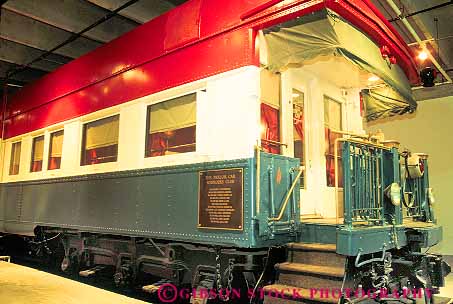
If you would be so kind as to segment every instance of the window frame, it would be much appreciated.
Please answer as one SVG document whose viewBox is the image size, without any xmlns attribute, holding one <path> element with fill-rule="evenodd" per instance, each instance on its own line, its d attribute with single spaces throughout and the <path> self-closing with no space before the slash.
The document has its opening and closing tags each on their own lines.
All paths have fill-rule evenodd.
<svg viewBox="0 0 453 304">
<path fill-rule="evenodd" d="M 198 108 L 200 97 L 199 92 L 207 89 L 201 89 L 199 90 L 190 91 L 170 97 L 151 103 L 147 103 L 145 106 L 146 115 L 145 134 L 144 159 L 152 159 L 158 157 L 168 157 L 173 155 L 164 155 L 154 156 L 148 155 L 148 149 L 150 141 L 150 135 L 149 131 L 151 127 L 151 107 L 160 104 L 193 94 L 195 95 L 196 120 L 195 121 L 195 134 L 194 151 L 178 153 L 175 155 L 179 155 L 183 154 L 185 155 L 188 153 L 193 153 L 197 151 L 197 147 L 198 139 L 197 135 L 198 127 Z"/>
<path fill-rule="evenodd" d="M 293 94 L 298 93 L 302 95 L 303 122 L 304 128 L 303 132 L 304 136 L 304 139 L 302 146 L 303 159 L 301 159 L 301 163 L 300 165 L 305 167 L 304 173 L 302 171 L 301 180 L 304 181 L 300 183 L 300 189 L 306 189 L 307 180 L 306 182 L 307 175 L 306 173 L 307 151 L 307 145 L 305 139 L 307 135 L 305 128 L 307 125 L 306 104 L 306 96 L 305 91 L 297 88 L 293 87 L 291 89 L 291 105 L 292 121 L 294 118 L 294 99 Z M 294 127 L 294 120 L 293 122 L 293 141 L 292 139 L 293 145 L 293 157 L 296 158 L 295 154 L 295 150 Z"/>
<path fill-rule="evenodd" d="M 269 147 L 268 149 L 275 147 L 279 151 L 278 153 L 268 152 L 277 155 L 284 155 L 284 147 L 288 147 L 288 145 L 282 141 L 284 129 L 283 124 L 283 101 L 282 90 L 283 84 L 282 73 L 273 73 L 263 68 L 260 71 L 259 79 L 260 83 L 259 91 L 259 120 L 260 118 L 259 127 L 260 131 L 259 138 L 259 144 L 261 149 L 264 150 L 263 143 Z M 262 106 L 263 104 L 277 111 L 278 113 L 277 117 L 278 121 L 278 141 L 268 140 L 262 138 L 262 126 L 261 122 L 263 117 L 262 116 Z M 274 104 L 273 102 L 268 100 L 262 96 L 270 97 L 263 93 L 269 93 L 263 90 L 263 85 L 265 85 L 263 82 L 264 77 L 266 77 L 266 73 L 270 73 L 272 76 L 276 76 L 278 79 L 278 92 L 277 94 L 278 104 Z"/>
<path fill-rule="evenodd" d="M 32 173 L 42 172 L 44 167 L 44 160 L 45 142 L 45 134 L 43 134 L 36 136 L 32 137 L 31 156 L 30 163 L 30 167 L 29 172 Z M 36 171 L 33 171 L 34 156 L 36 151 L 35 148 L 35 144 L 38 139 L 42 139 L 43 143 L 42 157 L 41 164 L 41 169 Z"/>
<path fill-rule="evenodd" d="M 81 121 L 81 138 L 80 157 L 79 166 L 82 167 L 86 167 L 105 164 L 112 163 L 116 163 L 118 162 L 119 154 L 120 132 L 120 117 L 121 119 L 120 113 L 112 113 L 112 114 L 91 119 L 92 120 Z M 85 159 L 86 147 L 86 135 L 87 125 L 96 122 L 106 119 L 112 118 L 114 117 L 118 117 L 118 138 L 117 143 L 116 160 L 114 161 L 103 162 L 95 164 L 84 164 Z"/>
<path fill-rule="evenodd" d="M 48 171 L 52 171 L 61 169 L 61 163 L 63 158 L 63 154 L 64 136 L 64 128 L 60 129 L 58 129 L 50 131 L 49 132 L 49 143 L 48 150 L 47 165 L 47 169 Z M 60 133 L 60 131 L 63 135 L 62 148 L 62 152 L 61 157 L 60 164 L 59 168 L 53 169 L 51 169 L 49 168 L 51 159 L 52 147 L 52 138 L 56 133 Z"/>
<path fill-rule="evenodd" d="M 10 157 L 9 165 L 8 176 L 16 176 L 20 174 L 21 161 L 22 147 L 22 139 L 19 139 L 21 140 L 11 142 L 11 146 Z M 20 148 L 19 155 L 19 157 L 17 173 L 12 173 L 13 163 L 13 159 L 14 151 L 13 147 L 18 144 Z"/>
<path fill-rule="evenodd" d="M 334 102 L 338 104 L 340 108 L 340 130 L 336 130 L 339 131 L 343 131 L 344 127 L 344 121 L 343 117 L 344 111 L 344 102 L 342 102 L 337 99 L 330 96 L 331 95 L 324 94 L 323 97 L 323 120 L 324 131 L 327 127 L 329 130 L 330 128 L 325 119 L 326 115 L 325 110 L 326 112 L 326 101 L 328 100 Z M 335 188 L 335 184 L 331 186 L 329 185 L 329 181 L 327 177 L 327 158 L 330 157 L 335 161 L 335 157 L 333 153 L 332 155 L 324 152 L 324 157 L 326 163 L 325 167 L 326 173 L 326 181 L 327 187 Z M 339 164 L 340 171 L 338 174 L 342 174 L 342 168 L 340 168 L 342 166 L 341 159 L 341 154 L 338 154 L 337 157 L 339 160 Z M 325 131 L 324 133 L 324 143 L 326 143 L 328 139 L 326 138 Z M 340 184 L 341 179 L 339 177 L 339 188 L 342 188 L 341 182 Z M 330 137 L 329 139 L 329 146 L 330 144 Z M 326 150 L 326 147 L 324 147 L 324 151 Z"/>
</svg>

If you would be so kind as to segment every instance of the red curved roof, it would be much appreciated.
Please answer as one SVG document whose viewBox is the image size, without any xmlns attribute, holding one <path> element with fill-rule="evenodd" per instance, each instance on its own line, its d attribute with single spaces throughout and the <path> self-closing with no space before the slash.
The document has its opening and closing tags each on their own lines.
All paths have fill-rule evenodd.
<svg viewBox="0 0 453 304">
<path fill-rule="evenodd" d="M 412 83 L 418 83 L 418 76 L 410 50 L 395 30 L 368 0 L 231 0 L 227 2 L 215 0 L 190 0 L 184 4 L 81 57 L 63 66 L 16 93 L 7 103 L 4 138 L 8 138 L 115 105 L 169 88 L 247 65 L 258 65 L 258 58 L 254 48 L 255 30 L 270 26 L 292 18 L 325 8 L 331 9 L 363 31 L 381 46 L 387 45 Z"/>
</svg>

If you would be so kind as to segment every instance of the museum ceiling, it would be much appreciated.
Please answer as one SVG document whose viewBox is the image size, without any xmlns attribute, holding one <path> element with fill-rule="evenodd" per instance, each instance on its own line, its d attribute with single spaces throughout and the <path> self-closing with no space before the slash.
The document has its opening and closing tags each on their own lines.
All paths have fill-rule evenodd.
<svg viewBox="0 0 453 304">
<path fill-rule="evenodd" d="M 185 2 L 186 0 L 43 0 L 36 1 L 25 0 L 0 0 L 1 9 L 0 22 L 0 81 L 6 83 L 6 74 L 11 75 L 7 80 L 9 92 L 12 92 L 82 55 Z M 427 46 L 440 65 L 449 75 L 453 76 L 453 28 L 450 21 L 453 16 L 453 1 L 445 0 L 392 0 L 396 4 L 420 37 L 427 42 Z M 399 17 L 389 5 L 387 0 L 371 0 L 394 25 L 411 47 L 418 53 L 419 45 L 403 24 Z M 440 76 L 438 83 L 446 80 Z M 427 64 L 418 61 L 421 67 Z"/>
</svg>

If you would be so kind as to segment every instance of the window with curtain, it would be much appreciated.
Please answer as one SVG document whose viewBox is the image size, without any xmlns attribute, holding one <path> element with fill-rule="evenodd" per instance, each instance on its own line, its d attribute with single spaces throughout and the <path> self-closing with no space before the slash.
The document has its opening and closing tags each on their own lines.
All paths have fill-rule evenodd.
<svg viewBox="0 0 453 304">
<path fill-rule="evenodd" d="M 117 161 L 118 151 L 119 120 L 119 115 L 105 118 L 85 124 L 83 128 L 83 141 L 81 165 L 90 165 Z"/>
<path fill-rule="evenodd" d="M 281 79 L 280 74 L 276 74 L 269 71 L 270 70 L 262 69 L 260 77 L 261 100 L 260 119 L 261 123 L 260 127 L 261 139 L 261 146 L 264 152 L 276 154 L 281 154 L 280 131 L 280 87 Z"/>
<path fill-rule="evenodd" d="M 300 159 L 300 165 L 303 166 L 305 165 L 305 136 L 304 113 L 304 93 L 294 88 L 292 91 L 293 117 L 293 132 L 294 142 L 293 140 L 294 148 L 294 157 Z M 305 173 L 303 172 L 301 176 L 300 184 L 303 189 L 305 186 L 305 179 L 304 177 Z"/>
<path fill-rule="evenodd" d="M 20 162 L 21 146 L 21 142 L 16 142 L 12 144 L 11 151 L 10 165 L 9 170 L 9 174 L 11 175 L 15 175 L 19 174 Z"/>
<path fill-rule="evenodd" d="M 48 170 L 52 170 L 61 168 L 62 150 L 63 145 L 64 131 L 62 130 L 59 131 L 51 133 L 50 138 L 49 153 L 48 166 Z"/>
<path fill-rule="evenodd" d="M 148 107 L 148 125 L 147 132 L 145 157 L 151 157 L 174 154 L 192 152 L 196 150 L 196 92 L 186 95 L 162 102 Z"/>
<path fill-rule="evenodd" d="M 32 150 L 31 163 L 30 168 L 30 172 L 37 172 L 42 171 L 43 158 L 44 146 L 44 137 L 43 135 L 38 137 L 33 138 Z"/>
<path fill-rule="evenodd" d="M 335 131 L 341 131 L 343 127 L 342 124 L 342 107 L 341 103 L 329 97 L 324 96 L 324 114 L 325 136 L 325 147 L 326 165 L 326 169 L 327 185 L 333 187 L 335 186 L 335 155 L 334 150 L 335 144 L 335 140 L 343 135 Z M 343 185 L 342 167 L 341 154 L 341 145 L 338 145 L 338 151 L 337 155 L 338 161 L 338 178 L 339 186 L 342 187 Z"/>
</svg>

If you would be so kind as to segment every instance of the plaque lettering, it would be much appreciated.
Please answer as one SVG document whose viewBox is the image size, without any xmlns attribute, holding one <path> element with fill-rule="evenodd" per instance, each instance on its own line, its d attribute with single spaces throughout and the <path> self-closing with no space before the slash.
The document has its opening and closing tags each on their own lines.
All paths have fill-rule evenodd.
<svg viewBox="0 0 453 304">
<path fill-rule="evenodd" d="M 217 170 L 201 171 L 199 174 L 199 195 L 198 218 L 198 227 L 212 229 L 239 230 L 243 230 L 243 169 L 227 169 L 225 170 Z"/>
</svg>

